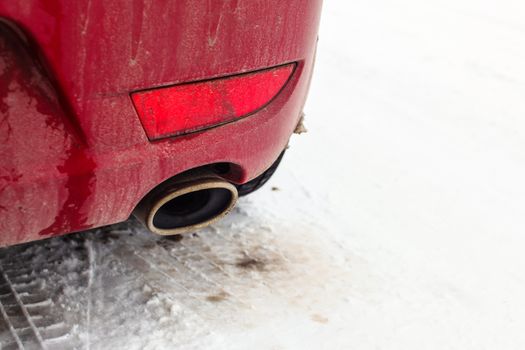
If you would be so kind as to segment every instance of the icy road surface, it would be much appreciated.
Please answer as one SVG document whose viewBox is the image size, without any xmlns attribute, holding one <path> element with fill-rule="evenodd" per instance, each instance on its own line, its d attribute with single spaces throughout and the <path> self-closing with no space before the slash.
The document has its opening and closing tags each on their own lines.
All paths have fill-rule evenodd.
<svg viewBox="0 0 525 350">
<path fill-rule="evenodd" d="M 181 240 L 162 238 L 146 233 L 135 221 L 74 235 L 0 250 L 0 338 L 3 349 L 32 348 L 135 349 L 525 349 L 525 8 L 523 1 L 435 0 L 370 0 L 326 1 L 324 9 L 316 72 L 306 112 L 309 134 L 295 138 L 275 178 L 263 190 L 241 201 L 235 211 L 222 223 Z"/>
</svg>

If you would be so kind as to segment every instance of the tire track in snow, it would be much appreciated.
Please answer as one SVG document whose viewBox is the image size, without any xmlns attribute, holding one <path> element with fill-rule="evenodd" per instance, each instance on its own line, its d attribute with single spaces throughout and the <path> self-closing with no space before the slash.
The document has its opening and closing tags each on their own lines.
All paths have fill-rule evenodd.
<svg viewBox="0 0 525 350">
<path fill-rule="evenodd" d="M 2 279 L 2 284 L 6 284 L 9 289 L 12 296 L 16 302 L 22 313 L 29 327 L 34 335 L 34 339 L 39 346 L 43 349 L 48 349 L 45 345 L 42 337 L 39 331 L 35 325 L 30 314 L 29 313 L 27 308 L 22 301 L 13 284 L 1 266 L 0 267 L 0 275 Z"/>
<path fill-rule="evenodd" d="M 5 326 L 7 326 L 13 339 L 16 344 L 20 349 L 24 349 L 24 347 L 16 331 L 5 310 L 3 302 L 2 302 L 0 298 L 0 311 L 2 315 L 2 317 L 5 323 Z M 3 346 L 1 348 L 5 348 L 12 344 L 11 343 L 8 339 L 6 342 L 2 341 Z"/>
<path fill-rule="evenodd" d="M 74 237 L 52 239 L 48 240 L 0 249 L 0 312 L 10 334 L 0 333 L 0 343 L 2 348 L 35 349 L 65 349 L 78 348 L 79 344 L 78 340 L 72 333 L 73 328 L 81 328 L 82 324 L 76 324 L 75 308 L 69 308 L 72 314 L 67 313 L 68 306 L 62 305 L 60 300 L 68 286 L 64 281 L 64 275 L 68 276 L 69 280 L 74 281 L 81 280 L 84 268 L 82 261 L 84 253 L 79 246 L 80 241 Z M 78 301 L 82 301 L 80 293 Z"/>
</svg>

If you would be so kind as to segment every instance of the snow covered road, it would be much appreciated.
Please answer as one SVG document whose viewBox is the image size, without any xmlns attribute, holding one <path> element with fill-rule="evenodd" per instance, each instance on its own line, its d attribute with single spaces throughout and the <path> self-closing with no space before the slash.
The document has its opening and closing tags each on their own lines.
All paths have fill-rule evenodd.
<svg viewBox="0 0 525 350">
<path fill-rule="evenodd" d="M 308 134 L 294 138 L 278 172 L 265 188 L 240 202 L 236 210 L 220 224 L 180 240 L 149 235 L 134 221 L 83 233 L 0 250 L 0 339 L 3 349 L 29 348 L 68 349 L 457 349 L 525 349 L 525 183 L 525 4 L 521 1 L 432 0 L 428 1 L 327 0 L 324 7 L 316 71 L 306 109 Z"/>
</svg>

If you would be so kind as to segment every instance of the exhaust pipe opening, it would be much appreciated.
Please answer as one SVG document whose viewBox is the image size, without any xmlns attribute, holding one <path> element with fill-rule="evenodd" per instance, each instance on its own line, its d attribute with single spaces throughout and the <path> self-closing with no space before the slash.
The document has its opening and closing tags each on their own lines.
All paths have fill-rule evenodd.
<svg viewBox="0 0 525 350">
<path fill-rule="evenodd" d="M 138 205 L 133 214 L 152 232 L 161 235 L 172 235 L 192 232 L 205 227 L 215 222 L 227 214 L 235 206 L 238 196 L 236 187 L 228 182 L 213 174 L 199 174 L 189 178 L 182 179 L 166 184 L 162 184 L 144 198 Z"/>
</svg>

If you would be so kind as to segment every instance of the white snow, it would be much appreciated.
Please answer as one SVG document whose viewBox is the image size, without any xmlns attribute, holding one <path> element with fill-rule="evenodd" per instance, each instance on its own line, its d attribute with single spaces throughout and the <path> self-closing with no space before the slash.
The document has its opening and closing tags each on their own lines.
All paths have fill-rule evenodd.
<svg viewBox="0 0 525 350">
<path fill-rule="evenodd" d="M 278 173 L 264 189 L 241 201 L 232 215 L 213 227 L 177 242 L 149 234 L 134 221 L 77 235 L 2 250 L 0 263 L 15 292 L 11 299 L 45 308 L 39 311 L 26 307 L 37 333 L 26 338 L 50 348 L 145 349 L 525 349 L 525 134 L 525 5 L 522 1 L 438 0 L 354 0 L 350 1 L 326 0 L 324 5 L 316 70 L 306 110 L 309 133 L 295 137 Z M 0 342 L 15 344 L 7 326 L 0 330 Z"/>
</svg>

